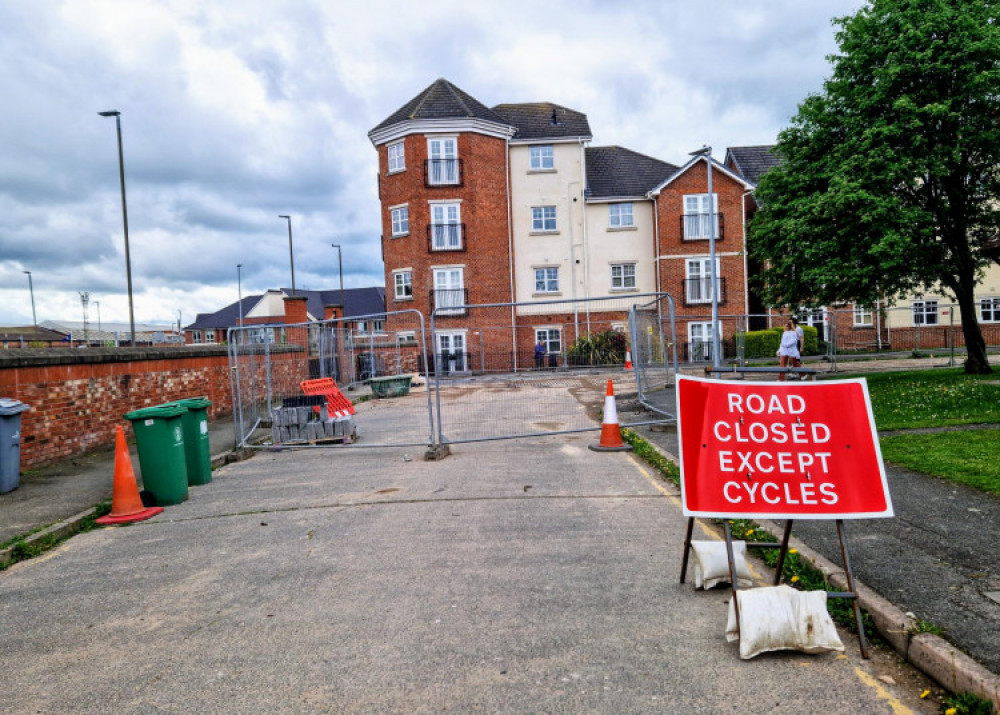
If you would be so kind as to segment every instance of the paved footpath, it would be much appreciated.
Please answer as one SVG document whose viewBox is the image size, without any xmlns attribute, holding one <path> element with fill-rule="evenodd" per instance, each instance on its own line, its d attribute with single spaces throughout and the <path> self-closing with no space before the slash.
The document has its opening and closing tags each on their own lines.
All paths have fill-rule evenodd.
<svg viewBox="0 0 1000 715">
<path fill-rule="evenodd" d="M 925 683 L 888 655 L 863 662 L 849 633 L 845 656 L 784 653 L 744 661 L 723 637 L 727 592 L 698 592 L 677 582 L 684 523 L 675 497 L 629 454 L 594 454 L 585 448 L 592 434 L 461 446 L 443 462 L 407 461 L 403 450 L 325 450 L 267 453 L 222 468 L 186 502 L 145 523 L 79 534 L 48 554 L 0 572 L 0 687 L 4 712 L 501 712 L 880 713 L 935 712 L 933 704 L 916 698 Z"/>
</svg>

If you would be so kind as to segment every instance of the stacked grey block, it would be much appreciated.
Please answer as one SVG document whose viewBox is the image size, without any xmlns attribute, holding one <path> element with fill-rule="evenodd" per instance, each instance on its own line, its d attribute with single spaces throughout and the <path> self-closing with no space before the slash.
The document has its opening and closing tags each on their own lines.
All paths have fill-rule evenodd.
<svg viewBox="0 0 1000 715">
<path fill-rule="evenodd" d="M 272 440 L 274 444 L 284 444 L 298 442 L 310 442 L 333 438 L 342 438 L 345 443 L 351 442 L 356 435 L 356 428 L 353 417 L 349 416 L 333 418 L 327 418 L 327 406 L 322 405 L 319 414 L 311 407 L 286 407 L 274 408 L 272 412 Z"/>
</svg>

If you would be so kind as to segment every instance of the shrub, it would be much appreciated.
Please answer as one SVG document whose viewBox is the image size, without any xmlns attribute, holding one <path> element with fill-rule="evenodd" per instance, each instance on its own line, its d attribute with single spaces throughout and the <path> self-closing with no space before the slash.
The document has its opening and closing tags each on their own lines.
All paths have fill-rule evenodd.
<svg viewBox="0 0 1000 715">
<path fill-rule="evenodd" d="M 567 350 L 567 360 L 570 365 L 580 366 L 585 365 L 598 365 L 623 364 L 627 347 L 627 338 L 625 334 L 610 330 L 580 338 Z"/>
<path fill-rule="evenodd" d="M 753 358 L 774 357 L 780 344 L 781 330 L 769 329 L 758 331 L 749 331 L 744 333 L 745 339 L 745 358 Z"/>
</svg>

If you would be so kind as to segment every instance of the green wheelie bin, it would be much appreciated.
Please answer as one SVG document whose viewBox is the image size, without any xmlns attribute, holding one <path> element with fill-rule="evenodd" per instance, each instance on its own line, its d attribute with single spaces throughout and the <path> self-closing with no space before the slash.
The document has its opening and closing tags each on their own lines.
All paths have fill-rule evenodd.
<svg viewBox="0 0 1000 715">
<path fill-rule="evenodd" d="M 167 506 L 181 503 L 188 498 L 188 483 L 182 417 L 188 410 L 178 405 L 160 405 L 132 411 L 123 416 L 131 422 L 135 434 L 144 490 L 151 495 L 155 503 L 147 506 Z"/>
<path fill-rule="evenodd" d="M 211 401 L 204 397 L 197 397 L 183 399 L 165 404 L 183 406 L 186 410 L 182 419 L 188 486 L 194 486 L 206 484 L 212 481 L 211 464 L 211 451 L 208 430 L 207 408 L 211 406 Z"/>
</svg>

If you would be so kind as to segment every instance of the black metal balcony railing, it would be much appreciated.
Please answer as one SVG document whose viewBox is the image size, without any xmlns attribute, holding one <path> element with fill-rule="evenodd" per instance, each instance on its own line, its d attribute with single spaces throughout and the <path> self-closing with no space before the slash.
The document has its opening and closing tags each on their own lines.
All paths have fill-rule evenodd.
<svg viewBox="0 0 1000 715">
<path fill-rule="evenodd" d="M 448 223 L 450 224 L 427 224 L 428 251 L 465 251 L 465 224 Z"/>
<path fill-rule="evenodd" d="M 697 214 L 684 214 L 679 217 L 680 223 L 680 229 L 684 240 L 708 240 L 710 231 L 710 213 L 699 213 Z M 716 240 L 724 240 L 724 215 L 720 213 L 716 213 Z"/>
<path fill-rule="evenodd" d="M 683 282 L 683 299 L 684 305 L 691 305 L 710 304 L 712 299 L 711 290 L 711 280 L 709 277 L 686 279 Z M 717 298 L 718 304 L 722 304 L 726 303 L 726 279 L 723 277 L 717 277 Z"/>
<path fill-rule="evenodd" d="M 448 186 L 462 186 L 464 182 L 464 170 L 463 159 L 451 158 L 453 159 L 428 159 L 423 162 L 425 187 Z"/>
<path fill-rule="evenodd" d="M 438 315 L 447 316 L 463 316 L 467 315 L 468 289 L 438 289 L 430 291 L 430 303 L 433 309 L 439 310 Z"/>
</svg>

